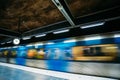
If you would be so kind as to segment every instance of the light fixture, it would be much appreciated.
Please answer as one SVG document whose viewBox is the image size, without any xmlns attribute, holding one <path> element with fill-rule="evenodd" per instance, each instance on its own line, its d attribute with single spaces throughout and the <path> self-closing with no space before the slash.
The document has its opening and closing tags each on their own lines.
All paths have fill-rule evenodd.
<svg viewBox="0 0 120 80">
<path fill-rule="evenodd" d="M 11 43 L 13 41 L 9 41 L 6 43 Z"/>
<path fill-rule="evenodd" d="M 16 38 L 13 40 L 13 44 L 18 45 L 20 43 L 20 39 Z"/>
<path fill-rule="evenodd" d="M 1 45 L 5 44 L 5 42 L 3 43 L 1 43 Z"/>
<path fill-rule="evenodd" d="M 95 23 L 87 25 L 82 26 L 79 28 L 84 29 L 94 27 L 104 25 L 105 22 L 98 22 L 96 23 Z"/>
<path fill-rule="evenodd" d="M 42 37 L 47 35 L 45 34 L 41 34 L 39 35 L 34 36 L 36 37 Z"/>
<path fill-rule="evenodd" d="M 64 33 L 69 31 L 69 29 L 64 29 L 66 30 L 61 30 L 53 32 L 55 34 L 57 34 Z"/>
<path fill-rule="evenodd" d="M 93 36 L 91 37 L 85 37 L 84 41 L 85 39 L 85 41 L 92 40 L 96 40 L 104 38 L 100 36 Z"/>
<path fill-rule="evenodd" d="M 30 36 L 26 36 L 28 37 L 24 37 L 21 39 L 26 40 L 27 40 L 31 38 Z"/>
<path fill-rule="evenodd" d="M 120 34 L 114 34 L 114 38 L 120 37 Z"/>
<path fill-rule="evenodd" d="M 54 42 L 49 42 L 45 44 L 51 45 L 49 44 L 54 44 Z"/>
<path fill-rule="evenodd" d="M 78 40 L 74 39 L 69 39 L 71 40 L 66 40 L 62 43 L 66 43 L 75 42 Z"/>
</svg>

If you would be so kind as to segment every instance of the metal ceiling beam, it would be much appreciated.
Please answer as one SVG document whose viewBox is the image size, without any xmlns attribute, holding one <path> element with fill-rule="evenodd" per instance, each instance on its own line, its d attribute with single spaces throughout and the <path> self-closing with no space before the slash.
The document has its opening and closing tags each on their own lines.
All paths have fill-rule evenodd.
<svg viewBox="0 0 120 80">
<path fill-rule="evenodd" d="M 21 35 L 23 36 L 33 36 L 43 33 L 49 33 L 55 31 L 53 30 L 61 29 L 72 26 L 65 20 L 66 21 L 63 21 L 56 23 L 45 26 L 41 26 L 43 27 L 41 28 L 42 27 L 34 29 L 26 32 Z"/>
<path fill-rule="evenodd" d="M 65 1 L 66 0 L 52 0 L 52 1 L 63 15 L 71 25 L 72 26 L 74 27 L 75 25 L 75 20 L 71 13 L 67 4 Z"/>
<path fill-rule="evenodd" d="M 115 32 L 119 33 L 120 31 L 120 26 L 119 28 L 120 24 L 120 22 L 119 24 L 120 19 L 115 20 L 117 19 L 107 22 L 104 26 L 102 26 L 90 29 L 80 29 L 80 27 L 77 28 L 77 27 L 73 29 L 72 29 L 67 33 L 55 35 L 51 34 L 46 35 L 45 37 L 33 38 L 30 39 L 25 41 L 23 39 L 21 42 L 21 46 L 23 44 L 27 44 L 35 42 L 45 41 L 59 39 L 71 37 L 80 36 L 89 35 L 96 34 L 107 33 L 111 32 L 109 33 L 114 32 Z M 12 44 L 8 44 L 4 45 L 1 45 L 1 47 L 7 47 L 11 45 L 12 46 L 14 45 Z"/>
<path fill-rule="evenodd" d="M 20 33 L 16 32 L 6 29 L 0 28 L 0 35 L 8 37 L 20 37 L 22 35 Z"/>
</svg>

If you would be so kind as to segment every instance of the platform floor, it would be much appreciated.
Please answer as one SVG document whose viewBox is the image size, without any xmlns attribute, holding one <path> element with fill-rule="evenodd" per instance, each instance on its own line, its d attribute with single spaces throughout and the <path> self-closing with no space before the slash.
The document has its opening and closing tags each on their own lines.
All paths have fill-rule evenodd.
<svg viewBox="0 0 120 80">
<path fill-rule="evenodd" d="M 91 76 L 76 74 L 62 72 L 47 70 L 34 68 L 23 66 L 11 64 L 4 63 L 0 63 L 0 80 L 118 80 L 116 79 L 105 78 L 101 77 Z"/>
</svg>

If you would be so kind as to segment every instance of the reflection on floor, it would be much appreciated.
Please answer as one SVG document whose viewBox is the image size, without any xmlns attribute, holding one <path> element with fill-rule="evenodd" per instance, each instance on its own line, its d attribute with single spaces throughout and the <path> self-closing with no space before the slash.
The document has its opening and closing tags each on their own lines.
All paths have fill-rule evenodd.
<svg viewBox="0 0 120 80">
<path fill-rule="evenodd" d="M 116 80 L 114 79 L 105 78 L 99 77 L 89 76 L 83 75 L 73 74 L 61 72 L 46 70 L 33 68 L 22 66 L 10 64 L 4 63 L 0 63 L 0 80 Z"/>
</svg>

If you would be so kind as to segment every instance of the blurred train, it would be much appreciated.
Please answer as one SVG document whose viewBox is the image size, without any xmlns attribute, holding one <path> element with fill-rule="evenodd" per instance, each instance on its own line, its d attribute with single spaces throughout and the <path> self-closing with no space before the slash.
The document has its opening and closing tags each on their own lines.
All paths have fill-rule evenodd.
<svg viewBox="0 0 120 80">
<path fill-rule="evenodd" d="M 47 69 L 61 71 L 69 72 L 86 74 L 102 76 L 113 77 L 118 78 L 120 74 L 120 72 L 113 73 L 109 74 L 105 72 L 105 68 L 107 71 L 115 70 L 113 71 L 119 71 L 120 63 L 119 65 L 120 59 L 120 33 L 105 33 L 103 34 L 96 34 L 92 35 L 80 36 L 62 39 L 47 41 L 38 42 L 24 45 L 8 47 L 0 48 L 0 61 L 3 62 L 13 63 L 15 64 L 29 66 L 34 67 Z M 84 69 L 82 72 L 82 69 L 87 68 L 84 66 L 89 66 L 93 65 L 93 62 L 95 67 L 89 68 L 91 69 L 95 69 L 96 65 L 102 65 L 104 66 L 100 66 L 99 69 L 104 69 L 99 72 L 97 74 L 96 71 L 92 73 L 86 72 Z M 106 68 L 109 64 L 110 67 L 109 70 Z M 113 67 L 117 65 L 117 69 L 116 67 Z M 86 64 L 87 63 L 89 64 Z"/>
</svg>

